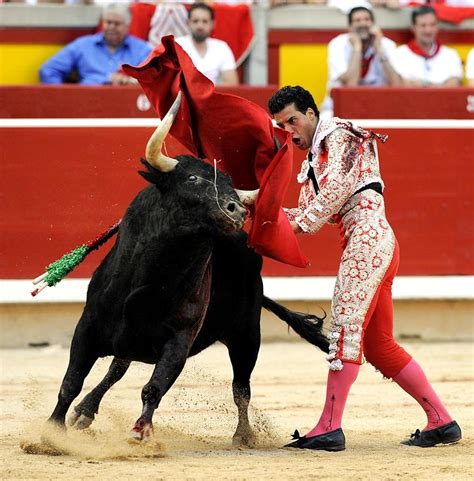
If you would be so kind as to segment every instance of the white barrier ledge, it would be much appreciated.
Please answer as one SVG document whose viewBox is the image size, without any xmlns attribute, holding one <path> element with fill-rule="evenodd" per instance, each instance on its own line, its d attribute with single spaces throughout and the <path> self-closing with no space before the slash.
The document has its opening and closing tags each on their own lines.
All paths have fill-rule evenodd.
<svg viewBox="0 0 474 481">
<path fill-rule="evenodd" d="M 158 118 L 151 117 L 149 118 L 0 118 L 0 128 L 67 128 L 136 127 L 151 127 L 156 128 L 159 122 Z M 353 123 L 361 127 L 368 128 L 413 129 L 474 129 L 474 120 L 470 119 L 351 119 Z"/>
<path fill-rule="evenodd" d="M 393 299 L 398 300 L 474 300 L 474 276 L 400 276 L 395 278 L 393 286 Z M 35 297 L 30 296 L 34 286 L 29 280 L 0 280 L 0 304 L 69 303 L 80 303 L 85 302 L 89 279 L 66 279 L 54 287 L 49 287 L 45 289 Z M 335 280 L 333 276 L 327 277 L 317 276 L 319 277 L 263 277 L 265 295 L 277 300 L 284 301 L 327 301 L 331 299 Z"/>
</svg>

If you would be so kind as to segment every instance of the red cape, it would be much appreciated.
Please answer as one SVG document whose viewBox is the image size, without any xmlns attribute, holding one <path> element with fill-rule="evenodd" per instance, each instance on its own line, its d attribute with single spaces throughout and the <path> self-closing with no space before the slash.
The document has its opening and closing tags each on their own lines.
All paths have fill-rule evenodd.
<svg viewBox="0 0 474 481">
<path fill-rule="evenodd" d="M 122 66 L 125 73 L 137 79 L 159 116 L 163 118 L 180 90 L 184 93 L 181 106 L 170 133 L 194 155 L 213 163 L 216 159 L 218 168 L 230 176 L 235 188 L 249 190 L 261 188 L 255 206 L 254 217 L 249 234 L 249 243 L 258 253 L 297 267 L 308 266 L 308 261 L 302 252 L 284 212 L 281 207 L 292 173 L 293 146 L 289 134 L 279 129 L 274 129 L 270 118 L 266 111 L 259 106 L 241 97 L 216 92 L 213 83 L 196 70 L 190 58 L 171 36 L 165 36 L 161 44 L 140 67 Z M 277 151 L 275 147 L 275 137 L 281 146 Z"/>
</svg>

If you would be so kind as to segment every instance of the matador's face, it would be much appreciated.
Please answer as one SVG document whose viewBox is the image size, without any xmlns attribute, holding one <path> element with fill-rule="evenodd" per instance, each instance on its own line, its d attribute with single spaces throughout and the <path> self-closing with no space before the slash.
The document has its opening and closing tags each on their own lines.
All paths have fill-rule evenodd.
<svg viewBox="0 0 474 481">
<path fill-rule="evenodd" d="M 291 133 L 293 142 L 300 150 L 306 150 L 310 148 L 312 144 L 312 140 L 317 126 L 318 118 L 312 108 L 308 108 L 305 113 L 303 113 L 297 110 L 294 103 L 288 105 L 282 110 L 274 115 L 274 119 L 279 127 Z"/>
</svg>

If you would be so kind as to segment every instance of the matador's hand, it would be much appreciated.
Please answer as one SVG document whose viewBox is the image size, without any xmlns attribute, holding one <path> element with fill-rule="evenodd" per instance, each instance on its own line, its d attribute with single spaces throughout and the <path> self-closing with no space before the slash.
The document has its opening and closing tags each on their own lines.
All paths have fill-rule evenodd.
<svg viewBox="0 0 474 481">
<path fill-rule="evenodd" d="M 300 226 L 294 221 L 290 221 L 290 224 L 294 233 L 296 234 L 301 233 L 303 232 Z"/>
</svg>

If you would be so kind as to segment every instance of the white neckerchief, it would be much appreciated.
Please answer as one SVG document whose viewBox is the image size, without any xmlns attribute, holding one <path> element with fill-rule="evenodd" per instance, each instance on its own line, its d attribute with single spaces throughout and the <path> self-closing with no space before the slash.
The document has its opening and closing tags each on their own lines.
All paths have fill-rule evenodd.
<svg viewBox="0 0 474 481">
<path fill-rule="evenodd" d="M 297 182 L 302 183 L 308 178 L 309 164 L 314 168 L 317 163 L 318 159 L 317 146 L 317 140 L 322 120 L 319 118 L 312 141 L 311 147 L 304 161 L 303 160 L 299 174 L 297 176 Z M 314 155 L 310 163 L 308 156 L 310 152 Z"/>
<path fill-rule="evenodd" d="M 318 135 L 320 131 L 322 121 L 319 117 L 318 121 L 312 141 L 312 145 L 310 149 L 310 150 L 313 155 L 313 159 L 311 163 L 312 166 L 314 167 L 316 160 L 317 160 L 318 152 L 317 146 L 319 143 Z"/>
</svg>

